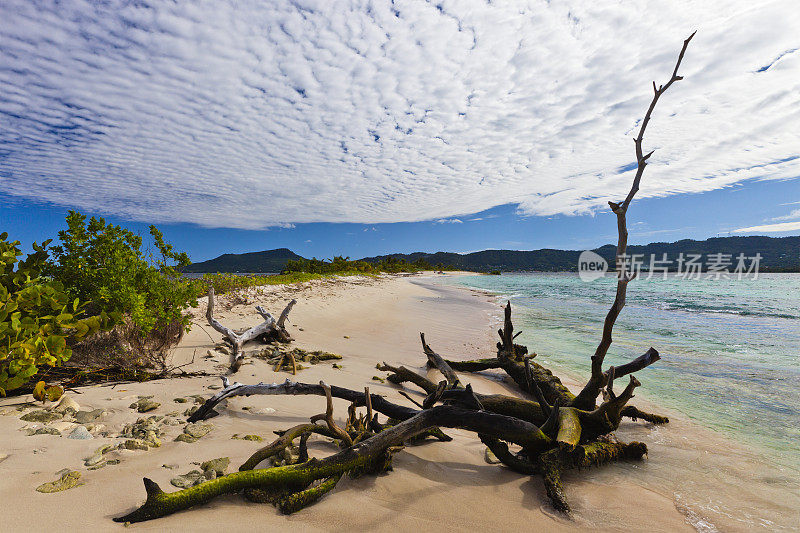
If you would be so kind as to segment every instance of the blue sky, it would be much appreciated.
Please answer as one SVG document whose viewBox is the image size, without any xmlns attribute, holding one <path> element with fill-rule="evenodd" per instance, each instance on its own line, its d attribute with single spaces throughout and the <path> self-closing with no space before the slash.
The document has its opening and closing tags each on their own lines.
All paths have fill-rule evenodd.
<svg viewBox="0 0 800 533">
<path fill-rule="evenodd" d="M 754 234 L 800 234 L 800 13 L 792 0 L 694 2 L 663 0 L 658 6 L 589 0 L 436 1 L 221 0 L 213 3 L 168 2 L 5 0 L 0 8 L 0 229 L 25 242 L 54 236 L 70 207 L 142 230 L 151 221 L 198 261 L 224 253 L 288 247 L 304 255 L 326 257 L 339 253 L 355 257 L 391 252 L 553 247 L 583 249 L 613 241 L 614 223 L 605 202 L 623 198 L 634 174 L 632 138 L 651 97 L 651 81 L 666 82 L 683 39 L 697 29 L 680 71 L 684 78 L 660 100 L 644 141 L 645 150 L 655 150 L 629 219 L 632 242 Z"/>
</svg>

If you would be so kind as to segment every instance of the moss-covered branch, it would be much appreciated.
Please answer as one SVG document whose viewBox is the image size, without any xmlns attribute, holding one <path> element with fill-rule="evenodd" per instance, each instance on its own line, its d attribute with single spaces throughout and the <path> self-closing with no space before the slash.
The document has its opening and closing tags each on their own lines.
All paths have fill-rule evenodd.
<svg viewBox="0 0 800 533">
<path fill-rule="evenodd" d="M 316 480 L 333 477 L 375 463 L 391 448 L 433 427 L 461 428 L 515 443 L 534 454 L 552 447 L 552 440 L 531 423 L 483 411 L 475 411 L 453 406 L 437 406 L 430 409 L 419 411 L 414 416 L 336 454 L 320 460 L 312 459 L 303 464 L 271 468 L 240 471 L 208 481 L 187 489 L 170 493 L 163 492 L 154 481 L 144 478 L 147 500 L 140 508 L 114 520 L 120 522 L 135 522 L 153 519 L 205 503 L 222 494 L 232 493 L 247 489 L 259 489 L 267 491 L 297 487 L 297 491 L 303 490 Z"/>
</svg>

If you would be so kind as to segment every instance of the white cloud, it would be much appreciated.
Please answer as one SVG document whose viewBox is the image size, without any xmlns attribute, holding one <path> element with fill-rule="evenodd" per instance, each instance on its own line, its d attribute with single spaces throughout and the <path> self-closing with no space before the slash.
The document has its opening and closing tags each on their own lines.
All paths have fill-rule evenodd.
<svg viewBox="0 0 800 533">
<path fill-rule="evenodd" d="M 800 230 L 800 221 L 790 222 L 747 227 L 733 230 L 733 233 L 765 233 L 784 232 Z"/>
<path fill-rule="evenodd" d="M 686 79 L 667 91 L 655 112 L 644 147 L 657 150 L 642 182 L 641 197 L 710 190 L 748 179 L 782 179 L 800 177 L 800 39 L 800 13 L 793 0 L 692 2 L 663 0 L 655 12 L 649 2 L 615 3 L 594 0 L 479 2 L 444 0 L 437 5 L 419 1 L 363 2 L 222 0 L 210 3 L 44 2 L 5 0 L 0 8 L 0 183 L 4 193 L 142 220 L 245 228 L 318 221 L 371 223 L 446 219 L 510 203 L 520 203 L 521 213 L 545 216 L 586 212 L 622 196 L 630 184 L 634 129 L 650 100 L 650 80 L 666 81 L 684 37 L 698 28 L 681 70 Z"/>
<path fill-rule="evenodd" d="M 775 221 L 800 219 L 800 209 L 795 209 L 788 214 L 786 215 L 775 217 L 771 220 Z"/>
<path fill-rule="evenodd" d="M 464 222 L 463 221 L 457 218 L 451 218 L 447 219 L 439 219 L 434 221 L 435 224 L 461 224 Z"/>
</svg>

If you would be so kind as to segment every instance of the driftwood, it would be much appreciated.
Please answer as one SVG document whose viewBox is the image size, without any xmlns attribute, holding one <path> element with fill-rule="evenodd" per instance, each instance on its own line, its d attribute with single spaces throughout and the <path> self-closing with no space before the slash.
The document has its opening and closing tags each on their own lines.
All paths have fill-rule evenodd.
<svg viewBox="0 0 800 533">
<path fill-rule="evenodd" d="M 437 384 L 407 368 L 384 364 L 377 367 L 390 373 L 389 381 L 399 385 L 409 382 L 418 386 L 428 395 L 413 408 L 396 404 L 379 395 L 334 386 L 291 382 L 249 385 L 223 380 L 224 388 L 204 403 L 189 419 L 190 423 L 218 414 L 213 410 L 230 397 L 254 395 L 313 395 L 326 397 L 326 413 L 313 416 L 309 424 L 301 424 L 281 433 L 276 441 L 257 451 L 235 472 L 180 491 L 166 493 L 145 477 L 146 503 L 114 521 L 133 522 L 153 519 L 208 502 L 220 494 L 243 492 L 250 500 L 274 503 L 284 514 L 298 511 L 334 489 L 343 474 L 356 476 L 390 471 L 393 456 L 406 443 L 427 434 L 445 442 L 450 439 L 438 428 L 459 428 L 474 432 L 504 466 L 524 475 L 541 475 L 547 495 L 555 509 L 568 514 L 570 509 L 561 479 L 563 471 L 621 460 L 640 459 L 648 452 L 644 443 L 620 443 L 612 436 L 624 415 L 659 422 L 667 421 L 627 405 L 640 383 L 632 374 L 659 360 L 659 353 L 653 349 L 625 365 L 602 370 L 603 360 L 611 344 L 612 328 L 625 302 L 627 284 L 634 278 L 617 259 L 618 282 L 615 300 L 605 320 L 601 342 L 592 358 L 592 373 L 585 387 L 576 397 L 547 369 L 531 360 L 526 347 L 515 344 L 510 304 L 505 307 L 505 318 L 495 358 L 460 363 L 443 358 L 429 346 L 421 333 L 422 348 L 429 365 L 436 367 L 445 379 Z M 609 203 L 618 219 L 619 238 L 618 256 L 623 256 L 628 242 L 625 214 L 638 188 L 649 154 L 642 155 L 642 137 L 658 98 L 680 77 L 676 74 L 692 34 L 684 43 L 671 79 L 666 85 L 654 88 L 655 94 L 635 140 L 638 168 L 632 189 L 622 204 Z M 457 371 L 477 371 L 500 367 L 538 401 L 503 395 L 478 395 L 458 377 Z M 238 335 L 213 320 L 213 290 L 209 299 L 208 321 L 234 344 L 237 358 L 243 344 L 279 324 L 266 312 L 261 313 L 267 322 Z M 343 450 L 322 459 L 308 458 L 307 440 L 314 432 L 332 438 Z M 332 399 L 336 397 L 351 402 L 344 428 L 335 422 Z M 620 394 L 613 392 L 614 381 L 629 374 L 628 382 Z M 273 467 L 257 468 L 265 459 L 271 459 Z M 300 438 L 295 457 L 292 441 Z M 357 408 L 366 407 L 366 413 L 359 415 Z M 381 424 L 381 414 L 389 418 Z"/>
<path fill-rule="evenodd" d="M 233 374 L 238 371 L 244 361 L 243 345 L 253 340 L 259 339 L 266 343 L 275 340 L 289 343 L 292 339 L 285 327 L 285 322 L 291 309 L 295 305 L 296 300 L 291 300 L 284 309 L 277 320 L 260 305 L 255 308 L 259 315 L 264 319 L 262 323 L 239 333 L 223 325 L 213 316 L 215 303 L 215 295 L 213 287 L 209 287 L 206 317 L 210 326 L 217 331 L 223 334 L 233 348 L 230 370 Z M 292 356 L 293 367 L 296 364 Z"/>
<path fill-rule="evenodd" d="M 314 395 L 326 397 L 326 413 L 311 417 L 311 423 L 293 427 L 268 446 L 257 451 L 240 468 L 240 472 L 221 477 L 181 491 L 166 494 L 152 481 L 145 479 L 147 500 L 141 508 L 115 520 L 132 522 L 156 518 L 206 502 L 220 494 L 243 491 L 249 499 L 274 503 L 283 513 L 295 512 L 333 489 L 343 473 L 358 475 L 383 472 L 390 468 L 392 456 L 405 441 L 426 433 L 443 441 L 450 440 L 441 434 L 440 427 L 456 427 L 475 432 L 506 466 L 520 473 L 542 475 L 555 508 L 565 512 L 569 510 L 560 481 L 562 470 L 625 459 L 640 458 L 647 452 L 643 443 L 622 444 L 604 438 L 619 425 L 622 410 L 638 383 L 633 377 L 624 392 L 591 411 L 560 407 L 557 402 L 545 412 L 538 403 L 511 397 L 475 394 L 469 385 L 465 386 L 442 357 L 435 360 L 440 371 L 453 379 L 452 384 L 442 380 L 423 401 L 421 410 L 392 403 L 382 396 L 334 386 L 291 382 L 250 385 L 231 383 L 223 376 L 224 388 L 205 402 L 187 421 L 194 422 L 216 415 L 214 408 L 229 397 L 257 395 Z M 312 433 L 319 433 L 339 441 L 345 450 L 319 461 L 305 457 L 269 468 L 255 469 L 263 460 L 280 455 L 297 438 Z M 350 401 L 351 407 L 344 429 L 333 418 L 333 396 Z M 502 413 L 527 409 L 528 418 L 539 420 L 539 424 Z M 367 414 L 358 418 L 356 407 L 367 406 Z M 432 382 L 421 376 L 418 381 L 431 390 Z M 378 421 L 378 412 L 390 418 L 384 425 Z M 426 356 L 432 351 L 421 336 Z M 510 452 L 509 445 L 518 445 L 519 451 Z M 325 420 L 325 426 L 314 423 Z"/>
</svg>

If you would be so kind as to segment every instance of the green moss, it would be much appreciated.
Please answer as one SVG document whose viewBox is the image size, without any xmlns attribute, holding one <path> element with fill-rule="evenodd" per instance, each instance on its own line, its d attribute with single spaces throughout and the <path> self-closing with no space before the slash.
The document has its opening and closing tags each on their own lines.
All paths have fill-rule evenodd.
<svg viewBox="0 0 800 533">
<path fill-rule="evenodd" d="M 59 492 L 65 490 L 81 485 L 80 481 L 81 477 L 81 473 L 77 471 L 65 471 L 59 479 L 51 482 L 44 483 L 36 488 L 37 492 L 48 493 Z"/>
</svg>

